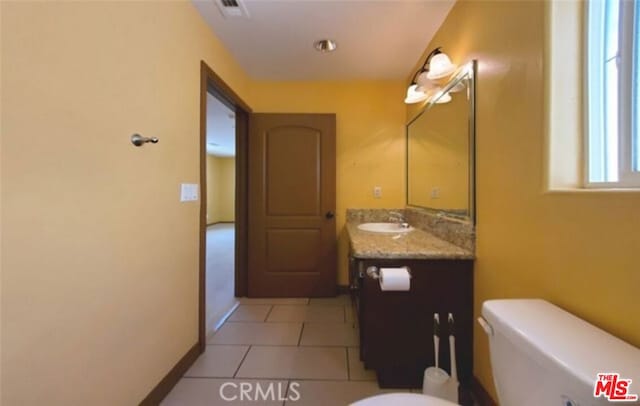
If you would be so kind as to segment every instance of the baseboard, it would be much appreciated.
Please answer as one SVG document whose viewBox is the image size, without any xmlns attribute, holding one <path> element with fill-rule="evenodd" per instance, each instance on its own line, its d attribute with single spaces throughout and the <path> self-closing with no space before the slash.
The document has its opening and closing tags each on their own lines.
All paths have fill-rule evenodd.
<svg viewBox="0 0 640 406">
<path fill-rule="evenodd" d="M 217 222 L 207 223 L 207 227 L 219 224 L 233 224 L 236 222 L 234 221 L 219 221 Z"/>
<path fill-rule="evenodd" d="M 476 377 L 474 375 L 472 382 L 472 389 L 473 395 L 480 406 L 497 406 L 497 403 L 493 400 L 489 394 Z"/>
<path fill-rule="evenodd" d="M 151 391 L 140 404 L 142 406 L 155 406 L 160 404 L 160 403 L 174 387 L 199 356 L 201 354 L 199 344 L 197 342 L 176 364 L 167 374 Z"/>
</svg>

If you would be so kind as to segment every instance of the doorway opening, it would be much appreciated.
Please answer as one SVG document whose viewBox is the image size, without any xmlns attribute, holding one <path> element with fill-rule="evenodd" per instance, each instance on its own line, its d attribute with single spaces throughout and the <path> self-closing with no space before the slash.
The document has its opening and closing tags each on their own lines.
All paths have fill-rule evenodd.
<svg viewBox="0 0 640 406">
<path fill-rule="evenodd" d="M 235 294 L 235 197 L 236 172 L 235 111 L 229 108 L 211 93 L 207 91 L 206 150 L 206 218 L 207 222 L 206 235 L 206 256 L 205 260 L 206 270 L 206 324 L 207 336 L 216 331 L 237 305 Z"/>
<path fill-rule="evenodd" d="M 200 184 L 202 201 L 200 211 L 199 296 L 199 345 L 201 353 L 205 350 L 207 337 L 221 325 L 237 306 L 236 298 L 247 295 L 247 160 L 248 120 L 251 109 L 224 81 L 202 61 L 201 65 L 200 112 Z"/>
</svg>

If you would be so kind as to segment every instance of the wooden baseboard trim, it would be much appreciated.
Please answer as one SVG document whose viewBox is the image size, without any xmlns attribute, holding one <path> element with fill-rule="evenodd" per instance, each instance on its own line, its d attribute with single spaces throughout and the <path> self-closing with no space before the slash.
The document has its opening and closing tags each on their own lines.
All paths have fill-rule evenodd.
<svg viewBox="0 0 640 406">
<path fill-rule="evenodd" d="M 219 222 L 207 223 L 206 225 L 207 227 L 219 224 L 233 224 L 236 222 L 232 221 L 217 221 Z"/>
<path fill-rule="evenodd" d="M 199 356 L 201 353 L 199 343 L 196 343 L 176 364 L 167 374 L 151 391 L 140 404 L 142 406 L 155 406 L 160 404 L 160 403 L 174 387 Z"/>
<path fill-rule="evenodd" d="M 477 378 L 474 375 L 472 382 L 472 392 L 475 399 L 478 402 L 479 406 L 497 406 L 497 403 L 493 400 L 489 394 Z"/>
</svg>

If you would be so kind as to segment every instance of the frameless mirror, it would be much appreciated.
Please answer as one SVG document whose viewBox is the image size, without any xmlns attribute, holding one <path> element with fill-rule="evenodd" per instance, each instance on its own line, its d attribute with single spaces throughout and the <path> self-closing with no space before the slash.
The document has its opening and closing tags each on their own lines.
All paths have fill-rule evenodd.
<svg viewBox="0 0 640 406">
<path fill-rule="evenodd" d="M 475 87 L 476 61 L 472 61 L 460 69 L 446 85 L 431 97 L 421 112 L 407 124 L 407 205 L 421 207 L 449 216 L 467 220 L 474 223 L 474 193 Z"/>
</svg>

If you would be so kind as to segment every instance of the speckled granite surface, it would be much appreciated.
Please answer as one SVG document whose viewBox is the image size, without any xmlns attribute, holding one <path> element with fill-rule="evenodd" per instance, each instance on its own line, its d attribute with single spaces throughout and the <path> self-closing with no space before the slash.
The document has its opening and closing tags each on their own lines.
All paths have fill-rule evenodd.
<svg viewBox="0 0 640 406">
<path fill-rule="evenodd" d="M 405 217 L 408 223 L 415 227 L 432 233 L 438 237 L 453 244 L 475 253 L 475 228 L 472 223 L 454 218 L 443 216 L 428 210 L 419 208 L 409 207 L 404 210 Z"/>
<path fill-rule="evenodd" d="M 390 212 L 400 212 L 403 216 L 406 215 L 405 210 L 406 209 L 400 208 L 398 209 L 347 209 L 346 214 L 346 221 L 349 222 L 363 223 L 372 222 L 388 222 L 390 217 Z"/>
<path fill-rule="evenodd" d="M 357 258 L 380 258 L 427 259 L 474 259 L 473 253 L 441 239 L 430 233 L 416 228 L 411 232 L 400 234 L 377 233 L 358 230 L 357 225 L 363 222 L 387 221 L 388 217 L 378 219 L 374 218 L 363 221 L 350 220 L 348 215 L 348 220 L 345 226 L 349 235 L 351 246 L 351 254 Z"/>
<path fill-rule="evenodd" d="M 475 253 L 475 227 L 469 222 L 449 217 L 439 215 L 429 210 L 411 207 L 399 209 L 347 209 L 346 217 L 347 223 L 384 222 L 388 222 L 390 217 L 390 211 L 398 212 L 404 215 L 407 222 L 412 226 L 445 241 L 461 248 L 467 252 L 471 253 Z"/>
</svg>

